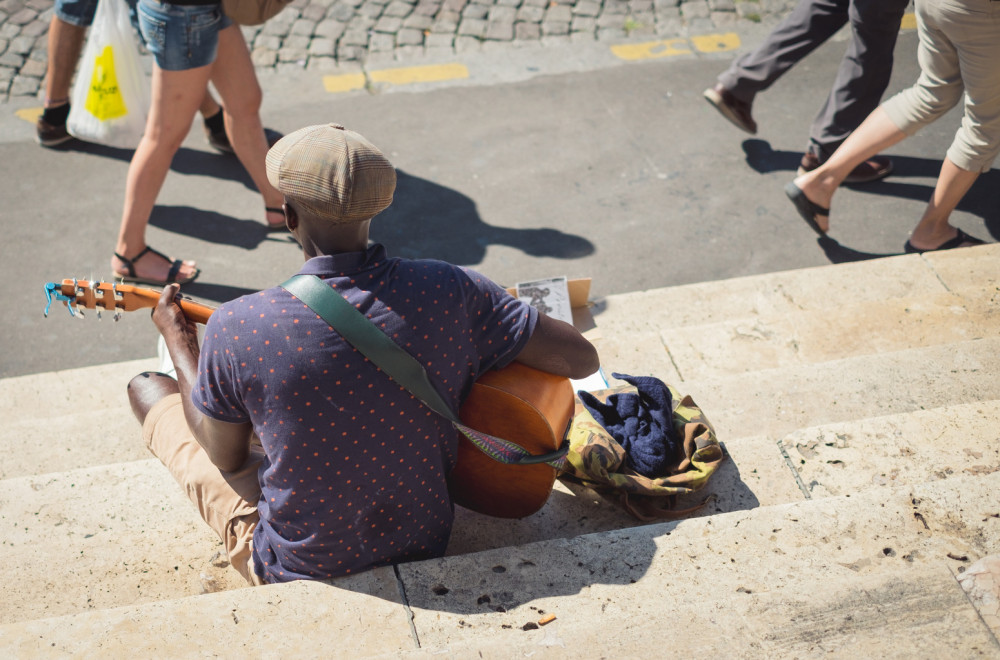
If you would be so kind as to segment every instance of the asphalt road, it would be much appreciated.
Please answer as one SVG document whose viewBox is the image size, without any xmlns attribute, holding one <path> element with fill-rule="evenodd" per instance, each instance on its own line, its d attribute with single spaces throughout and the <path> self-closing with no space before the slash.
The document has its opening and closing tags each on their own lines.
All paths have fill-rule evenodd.
<svg viewBox="0 0 1000 660">
<path fill-rule="evenodd" d="M 317 73 L 263 75 L 265 125 L 281 132 L 332 120 L 365 134 L 389 156 L 400 172 L 395 203 L 373 222 L 373 238 L 400 256 L 444 259 L 475 268 L 504 284 L 552 276 L 593 277 L 592 300 L 611 294 L 898 254 L 923 208 L 960 118 L 957 110 L 891 150 L 897 172 L 884 182 L 842 191 L 834 200 L 832 239 L 820 241 L 798 217 L 781 190 L 797 168 L 809 126 L 832 81 L 845 44 L 835 39 L 816 52 L 758 98 L 754 110 L 761 132 L 752 138 L 726 123 L 700 96 L 735 54 L 687 55 L 629 63 L 609 56 L 607 43 L 468 55 L 469 79 L 330 94 Z M 35 145 L 32 125 L 14 114 L 38 102 L 13 101 L 0 107 L 0 183 L 5 314 L 1 319 L 0 376 L 6 377 L 155 355 L 156 333 L 145 312 L 124 315 L 120 322 L 72 319 L 61 309 L 44 318 L 43 283 L 68 277 L 107 278 L 131 152 L 79 144 L 50 151 Z M 195 129 L 174 162 L 151 221 L 148 243 L 176 257 L 197 259 L 203 275 L 184 292 L 214 304 L 281 281 L 298 268 L 302 254 L 288 238 L 264 233 L 262 204 L 235 159 L 214 154 Z M 952 219 L 973 236 L 1000 239 L 1000 173 L 995 169 L 981 177 Z M 890 94 L 916 79 L 916 33 L 901 33 Z M 744 34 L 743 47 L 752 47 L 760 35 Z"/>
</svg>

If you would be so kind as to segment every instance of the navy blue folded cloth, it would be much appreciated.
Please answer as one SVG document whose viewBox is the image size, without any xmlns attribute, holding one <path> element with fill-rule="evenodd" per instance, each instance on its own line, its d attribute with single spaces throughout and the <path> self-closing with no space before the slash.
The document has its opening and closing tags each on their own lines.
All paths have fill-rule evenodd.
<svg viewBox="0 0 1000 660">
<path fill-rule="evenodd" d="M 663 382 L 653 377 L 636 377 L 613 372 L 614 377 L 628 383 L 637 389 L 638 393 L 620 393 L 609 396 L 606 403 L 602 403 L 590 393 L 583 391 L 578 392 L 582 402 L 591 415 L 606 429 L 625 450 L 631 468 L 643 476 L 653 478 L 665 476 L 678 447 L 673 424 L 672 398 L 669 390 Z"/>
</svg>

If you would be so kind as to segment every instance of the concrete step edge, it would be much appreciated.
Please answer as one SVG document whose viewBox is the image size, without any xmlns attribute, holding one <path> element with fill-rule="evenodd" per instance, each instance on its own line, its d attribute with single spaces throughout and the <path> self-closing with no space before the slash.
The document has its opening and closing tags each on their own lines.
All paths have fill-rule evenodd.
<svg viewBox="0 0 1000 660">
<path fill-rule="evenodd" d="M 830 309 L 785 311 L 770 315 L 660 330 L 658 338 L 676 369 L 690 379 L 726 376 L 738 372 L 752 372 L 798 364 L 815 364 L 845 358 L 941 345 L 1000 335 L 1000 316 L 996 313 L 998 298 L 996 291 L 977 290 L 961 294 L 950 292 L 848 304 Z"/>
<path fill-rule="evenodd" d="M 650 327 L 672 328 L 790 312 L 829 309 L 865 302 L 920 297 L 931 294 L 994 290 L 1000 283 L 995 264 L 1000 251 L 1000 244 L 990 244 L 969 249 L 919 255 L 903 255 L 862 261 L 751 275 L 710 282 L 703 282 L 610 295 L 594 302 L 592 312 L 598 326 L 603 332 Z"/>
<path fill-rule="evenodd" d="M 683 650 L 715 650 L 728 657 L 786 657 L 808 655 L 811 636 L 828 630 L 823 653 L 886 637 L 912 654 L 911 643 L 993 652 L 1000 648 L 952 577 L 1000 543 L 1000 511 L 983 503 L 1000 485 L 1000 474 L 877 490 L 856 496 L 814 500 L 716 516 L 542 542 L 402 565 L 322 584 L 302 582 L 174 599 L 0 625 L 0 645 L 9 657 L 164 652 L 175 654 L 346 654 L 351 657 L 388 657 L 393 654 L 460 656 L 463 649 L 484 649 L 488 658 L 529 644 L 543 657 L 565 657 L 566 652 L 616 652 L 615 657 L 641 657 L 655 644 L 662 650 L 662 631 L 650 629 L 650 621 L 685 621 L 671 629 L 671 648 Z M 522 626 L 550 611 L 557 620 L 527 642 Z M 934 581 L 930 593 L 913 588 Z M 895 599 L 904 607 L 888 607 Z"/>
<path fill-rule="evenodd" d="M 130 379 L 142 371 L 156 370 L 159 364 L 157 358 L 146 358 L 65 370 L 0 379 L 0 414 L 10 421 L 38 418 L 47 419 L 74 411 L 87 410 L 103 410 L 127 405 L 125 390 Z"/>
</svg>

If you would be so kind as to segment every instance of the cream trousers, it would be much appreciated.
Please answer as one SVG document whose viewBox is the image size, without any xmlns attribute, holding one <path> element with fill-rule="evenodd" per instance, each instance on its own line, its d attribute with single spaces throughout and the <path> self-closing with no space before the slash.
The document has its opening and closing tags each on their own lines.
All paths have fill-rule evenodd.
<svg viewBox="0 0 1000 660">
<path fill-rule="evenodd" d="M 964 113 L 961 125 L 947 153 L 948 158 L 957 166 L 967 171 L 980 172 L 988 171 L 1000 151 L 1000 0 L 916 0 L 915 5 L 919 39 L 918 56 L 921 73 L 916 83 L 885 102 L 883 107 L 891 120 L 907 135 L 912 135 L 964 100 Z"/>
</svg>

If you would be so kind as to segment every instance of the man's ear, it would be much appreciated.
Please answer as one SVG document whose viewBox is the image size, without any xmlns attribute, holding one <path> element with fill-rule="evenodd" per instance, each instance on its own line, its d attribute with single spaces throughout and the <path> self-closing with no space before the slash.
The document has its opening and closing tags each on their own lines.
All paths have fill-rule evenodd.
<svg viewBox="0 0 1000 660">
<path fill-rule="evenodd" d="M 293 206 L 291 206 L 286 200 L 282 206 L 285 215 L 286 223 L 290 231 L 294 231 L 297 227 L 299 222 L 297 214 Z"/>
</svg>

